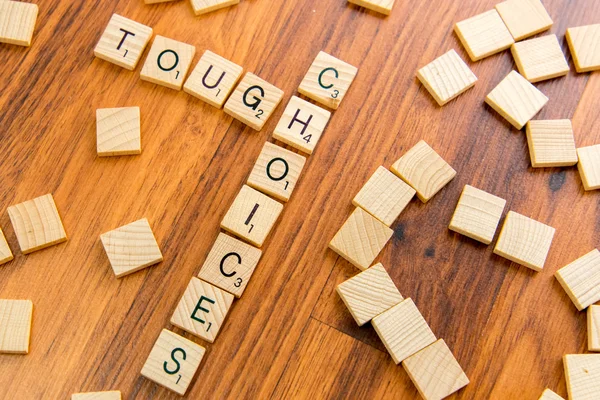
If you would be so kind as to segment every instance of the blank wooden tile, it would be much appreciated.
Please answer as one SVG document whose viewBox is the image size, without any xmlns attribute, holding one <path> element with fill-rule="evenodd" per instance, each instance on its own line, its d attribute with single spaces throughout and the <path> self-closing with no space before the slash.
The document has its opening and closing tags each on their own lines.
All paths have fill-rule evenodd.
<svg viewBox="0 0 600 400">
<path fill-rule="evenodd" d="M 509 30 L 516 41 L 521 40 L 547 30 L 552 26 L 553 22 L 551 18 L 540 0 L 507 0 L 496 5 L 495 7 Z"/>
<path fill-rule="evenodd" d="M 449 226 L 450 230 L 454 231 L 485 244 L 490 244 L 495 234 L 506 203 L 506 200 L 469 185 L 465 185 Z"/>
<path fill-rule="evenodd" d="M 141 375 L 160 385 L 181 395 L 185 394 L 190 384 L 193 379 L 205 353 L 205 348 L 166 329 L 163 329 L 149 355 L 141 371 Z"/>
<path fill-rule="evenodd" d="M 600 251 L 595 249 L 590 252 L 557 271 L 555 276 L 563 288 L 567 293 L 579 311 L 582 311 L 592 304 L 600 300 Z"/>
<path fill-rule="evenodd" d="M 412 300 L 413 299 L 407 298 L 395 306 L 380 314 L 372 319 L 372 325 L 396 364 L 398 364 L 403 361 L 408 357 L 436 341 L 436 338 L 432 331 Z"/>
<path fill-rule="evenodd" d="M 14 259 L 14 257 L 2 230 L 1 228 L 0 231 L 0 265 L 8 262 Z"/>
<path fill-rule="evenodd" d="M 395 0 L 348 0 L 349 2 L 357 5 L 380 13 L 386 15 L 390 15 L 392 9 L 394 4 Z"/>
<path fill-rule="evenodd" d="M 224 104 L 241 76 L 243 71 L 242 67 L 208 50 L 206 50 L 184 85 L 184 91 L 220 109 Z"/>
<path fill-rule="evenodd" d="M 518 69 L 522 76 L 532 83 L 567 75 L 570 69 L 561 48 L 556 35 L 549 35 L 532 39 L 516 43 L 511 47 L 511 51 Z"/>
<path fill-rule="evenodd" d="M 570 120 L 566 119 L 562 120 L 532 120 L 527 123 L 526 130 L 529 150 L 532 167 L 536 168 L 541 167 L 554 167 L 571 166 L 577 164 L 578 160 L 572 124 Z"/>
<path fill-rule="evenodd" d="M 32 319 L 33 303 L 29 300 L 14 300 L 0 299 L 0 353 L 17 354 L 27 354 L 29 351 L 30 335 Z"/>
<path fill-rule="evenodd" d="M 237 196 L 221 223 L 221 228 L 229 232 L 246 240 L 257 247 L 261 247 L 271 230 L 274 226 L 283 208 L 282 204 L 271 198 L 248 186 L 244 185 Z"/>
<path fill-rule="evenodd" d="M 285 92 L 248 71 L 225 104 L 224 111 L 231 116 L 255 130 L 260 131 L 280 102 Z"/>
<path fill-rule="evenodd" d="M 554 228 L 532 219 L 512 211 L 509 211 L 507 215 L 494 251 L 494 253 L 514 262 L 532 269 L 539 272 L 543 269 L 555 232 Z"/>
<path fill-rule="evenodd" d="M 538 400 L 564 400 L 563 398 L 551 390 L 549 389 L 545 389 L 541 396 Z"/>
<path fill-rule="evenodd" d="M 572 354 L 563 356 L 563 360 L 567 384 L 568 398 L 572 400 L 597 400 L 600 392 L 600 354 Z"/>
<path fill-rule="evenodd" d="M 486 97 L 485 102 L 516 128 L 520 130 L 527 122 L 534 117 L 549 100 L 546 96 L 516 71 L 511 71 Z"/>
<path fill-rule="evenodd" d="M 181 42 L 158 35 L 156 35 L 141 72 L 141 79 L 176 90 L 181 90 L 183 84 L 193 59 L 196 50 L 194 46 Z"/>
<path fill-rule="evenodd" d="M 592 146 L 578 148 L 577 151 L 579 161 L 578 164 L 578 168 L 583 184 L 585 191 L 600 189 L 600 144 Z"/>
<path fill-rule="evenodd" d="M 344 224 L 336 234 L 329 244 L 330 248 L 345 259 L 361 270 L 365 270 L 372 264 L 374 260 L 389 240 L 394 233 L 391 229 L 359 207 L 357 207 Z"/>
<path fill-rule="evenodd" d="M 567 40 L 577 72 L 582 73 L 596 70 L 600 70 L 600 53 L 598 49 L 600 45 L 600 24 L 596 24 L 579 27 L 568 28 L 566 34 Z"/>
<path fill-rule="evenodd" d="M 71 400 L 122 400 L 121 391 L 101 391 L 103 392 L 98 392 L 76 393 L 71 396 Z"/>
<path fill-rule="evenodd" d="M 191 4 L 195 14 L 200 15 L 221 9 L 227 7 L 238 4 L 240 0 L 191 0 Z"/>
<path fill-rule="evenodd" d="M 234 299 L 233 295 L 193 276 L 170 321 L 174 325 L 211 343 L 213 343 L 229 311 Z"/>
<path fill-rule="evenodd" d="M 507 49 L 514 43 L 514 39 L 501 18 L 497 11 L 494 9 L 459 22 L 455 24 L 454 30 L 465 48 L 472 61 L 477 61 Z"/>
<path fill-rule="evenodd" d="M 0 1 L 0 43 L 5 43 L 29 47 L 31 43 L 36 23 L 38 12 L 38 5 L 34 4 L 17 1 Z"/>
<path fill-rule="evenodd" d="M 153 33 L 152 28 L 124 17 L 117 14 L 113 14 L 94 51 L 95 56 L 101 59 L 115 64 L 129 70 L 135 69 Z"/>
<path fill-rule="evenodd" d="M 141 154 L 141 148 L 140 111 L 139 107 L 126 107 L 122 108 L 108 108 L 96 110 L 97 138 L 97 152 L 98 156 L 111 156 L 130 155 Z"/>
<path fill-rule="evenodd" d="M 160 262 L 164 259 L 157 243 L 152 230 L 147 219 L 144 218 L 131 223 L 101 235 L 100 238 L 116 277 L 119 278 Z"/>
<path fill-rule="evenodd" d="M 202 280 L 229 292 L 239 298 L 243 293 L 259 261 L 262 254 L 261 250 L 232 237 L 220 232 L 202 267 L 198 276 Z"/>
<path fill-rule="evenodd" d="M 446 397 L 456 392 L 470 383 L 468 378 L 443 339 L 439 339 L 434 343 L 404 360 L 403 365 L 404 368 L 422 396 L 424 400 L 438 400 Z"/>
<path fill-rule="evenodd" d="M 392 165 L 391 171 L 401 178 L 416 190 L 417 197 L 424 203 L 428 201 L 456 176 L 456 171 L 437 154 L 425 141 L 421 140 Z"/>
<path fill-rule="evenodd" d="M 296 96 L 292 96 L 284 112 L 273 133 L 273 138 L 289 145 L 308 154 L 312 154 L 331 116 L 330 112 Z"/>
<path fill-rule="evenodd" d="M 361 326 L 370 321 L 376 316 L 404 300 L 401 294 L 381 263 L 378 263 L 337 286 L 336 290 L 358 325 Z"/>
<path fill-rule="evenodd" d="M 600 305 L 589 305 L 587 312 L 587 318 L 588 340 L 588 351 L 600 352 Z"/>
<path fill-rule="evenodd" d="M 8 212 L 22 252 L 26 254 L 39 250 L 67 241 L 67 236 L 55 203 L 51 193 L 13 206 L 8 207 Z"/>
<path fill-rule="evenodd" d="M 358 71 L 357 68 L 326 53 L 321 51 L 314 60 L 298 89 L 298 92 L 332 109 L 336 110 L 345 96 Z"/>
</svg>

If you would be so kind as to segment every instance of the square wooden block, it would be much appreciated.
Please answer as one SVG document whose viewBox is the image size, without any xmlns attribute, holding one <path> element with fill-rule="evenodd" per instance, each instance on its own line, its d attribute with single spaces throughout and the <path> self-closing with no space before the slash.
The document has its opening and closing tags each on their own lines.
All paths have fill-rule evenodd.
<svg viewBox="0 0 600 400">
<path fill-rule="evenodd" d="M 577 151 L 579 161 L 578 164 L 578 168 L 583 184 L 585 191 L 600 189 L 600 144 L 592 146 L 578 148 Z"/>
<path fill-rule="evenodd" d="M 386 15 L 390 15 L 394 4 L 395 0 L 347 0 L 351 3 L 380 13 Z"/>
<path fill-rule="evenodd" d="M 331 116 L 330 112 L 296 96 L 292 96 L 284 112 L 273 133 L 273 138 L 289 145 L 308 154 L 312 154 Z"/>
<path fill-rule="evenodd" d="M 588 351 L 600 352 L 600 305 L 590 305 L 587 311 L 587 318 L 588 340 Z"/>
<path fill-rule="evenodd" d="M 361 270 L 367 269 L 390 239 L 394 231 L 359 207 L 357 207 L 344 224 L 336 234 L 329 244 L 329 248 Z"/>
<path fill-rule="evenodd" d="M 404 368 L 422 396 L 424 400 L 438 400 L 446 397 L 456 392 L 470 383 L 468 378 L 443 339 L 439 339 L 434 343 L 404 360 L 403 365 Z"/>
<path fill-rule="evenodd" d="M 71 400 L 122 400 L 121 391 L 103 391 L 101 392 L 96 392 L 76 393 L 71 396 Z"/>
<path fill-rule="evenodd" d="M 358 325 L 361 326 L 370 321 L 376 316 L 404 300 L 401 294 L 381 263 L 378 263 L 337 286 L 336 290 Z"/>
<path fill-rule="evenodd" d="M 211 343 L 213 343 L 229 311 L 234 299 L 233 295 L 193 276 L 170 321 L 174 325 Z"/>
<path fill-rule="evenodd" d="M 262 255 L 262 251 L 237 239 L 231 237 L 224 233 L 219 234 L 202 267 L 198 276 L 202 280 L 212 284 L 234 295 L 239 298 L 243 293 Z"/>
<path fill-rule="evenodd" d="M 587 307 L 600 300 L 600 251 L 595 249 L 590 252 L 557 271 L 555 276 L 563 288 L 567 293 L 579 311 L 586 309 Z"/>
<path fill-rule="evenodd" d="M 516 42 L 526 38 L 549 29 L 554 23 L 540 0 L 508 0 L 496 5 L 495 7 L 509 30 Z"/>
<path fill-rule="evenodd" d="M 243 71 L 242 67 L 208 50 L 206 50 L 184 85 L 184 91 L 220 109 L 224 104 L 241 76 Z"/>
<path fill-rule="evenodd" d="M 141 371 L 141 375 L 158 384 L 181 395 L 185 394 L 198 369 L 206 350 L 201 346 L 166 329 L 163 329 L 152 349 Z"/>
<path fill-rule="evenodd" d="M 396 364 L 398 364 L 417 352 L 436 341 L 436 338 L 425 320 L 411 298 L 407 298 L 395 306 L 380 314 L 372 319 L 372 325 Z"/>
<path fill-rule="evenodd" d="M 200 15 L 221 9 L 230 6 L 239 4 L 239 0 L 191 0 L 192 9 L 196 15 Z"/>
<path fill-rule="evenodd" d="M 494 9 L 483 13 L 459 22 L 455 24 L 454 30 L 473 62 L 477 61 L 507 49 L 514 43 L 514 39 L 501 18 L 497 11 Z"/>
<path fill-rule="evenodd" d="M 17 354 L 27 354 L 29 350 L 30 336 L 32 319 L 33 303 L 29 300 L 12 300 L 0 299 L 0 353 Z"/>
<path fill-rule="evenodd" d="M 8 207 L 8 213 L 19 243 L 22 253 L 26 254 L 58 244 L 67 241 L 67 235 L 65 231 L 55 203 L 51 193 L 16 205 Z"/>
<path fill-rule="evenodd" d="M 176 90 L 181 90 L 182 86 L 192 62 L 196 49 L 194 46 L 181 42 L 158 35 L 156 35 L 141 72 L 141 79 Z"/>
<path fill-rule="evenodd" d="M 29 47 L 31 45 L 32 37 L 34 32 L 38 14 L 38 5 L 34 4 L 17 1 L 0 1 L 0 43 L 5 43 Z"/>
<path fill-rule="evenodd" d="M 129 70 L 134 70 L 140 59 L 142 54 L 151 38 L 153 33 L 152 28 L 124 17 L 117 14 L 113 14 L 94 51 L 95 56 L 101 59 L 115 64 Z"/>
<path fill-rule="evenodd" d="M 526 128 L 526 132 L 532 167 L 536 168 L 543 167 L 556 167 L 571 166 L 577 164 L 578 160 L 572 124 L 570 120 L 566 119 L 562 120 L 533 120 L 528 122 Z"/>
<path fill-rule="evenodd" d="M 108 108 L 96 110 L 97 138 L 97 152 L 98 156 L 110 156 L 133 155 L 141 153 L 141 132 L 140 111 L 139 107 L 127 107 L 123 108 Z"/>
<path fill-rule="evenodd" d="M 320 51 L 307 72 L 298 89 L 298 92 L 332 109 L 336 110 L 345 96 L 358 71 L 357 68 L 322 51 Z"/>
<path fill-rule="evenodd" d="M 0 265 L 8 262 L 14 259 L 14 257 L 6 239 L 2 230 L 1 228 L 0 230 Z"/>
<path fill-rule="evenodd" d="M 469 185 L 465 185 L 453 216 L 449 225 L 449 229 L 485 244 L 490 244 L 495 234 L 506 203 L 506 200 Z"/>
<path fill-rule="evenodd" d="M 421 140 L 392 165 L 391 171 L 401 178 L 416 190 L 417 197 L 423 202 L 426 203 L 448 183 L 456 176 L 456 171 L 429 146 L 425 141 Z"/>
<path fill-rule="evenodd" d="M 557 38 L 555 34 L 532 39 L 516 43 L 511 47 L 511 51 L 519 71 L 523 77 L 532 83 L 567 75 L 570 69 Z"/>
<path fill-rule="evenodd" d="M 555 232 L 554 228 L 532 219 L 512 211 L 509 211 L 507 215 L 498 240 L 493 252 L 511 261 L 527 267 L 539 272 L 543 269 Z"/>
<path fill-rule="evenodd" d="M 570 49 L 576 70 L 579 73 L 600 70 L 600 52 L 597 50 L 600 45 L 600 24 L 596 24 L 579 27 L 568 28 L 566 34 L 567 41 Z"/>
<path fill-rule="evenodd" d="M 560 396 L 553 391 L 547 388 L 548 389 L 545 389 L 541 396 L 538 400 L 564 400 L 564 398 Z"/>
<path fill-rule="evenodd" d="M 282 204 L 271 198 L 248 186 L 244 185 L 237 196 L 221 223 L 221 228 L 229 232 L 246 240 L 257 247 L 261 247 L 271 230 L 274 226 L 283 208 Z"/>
<path fill-rule="evenodd" d="M 280 89 L 248 71 L 225 104 L 224 111 L 231 116 L 255 130 L 260 131 L 282 99 L 284 92 Z"/>
<path fill-rule="evenodd" d="M 600 392 L 600 354 L 572 354 L 563 356 L 563 358 L 568 394 L 568 398 L 572 400 L 597 400 Z"/>
<path fill-rule="evenodd" d="M 486 97 L 485 102 L 516 128 L 519 130 L 531 119 L 535 116 L 548 101 L 546 96 L 516 71 L 511 71 Z"/>
<path fill-rule="evenodd" d="M 429 64 L 422 68 L 417 73 L 417 77 L 440 106 L 442 106 L 475 85 L 477 78 L 456 52 L 452 49 Z"/>
<path fill-rule="evenodd" d="M 131 223 L 101 235 L 100 238 L 116 277 L 119 278 L 160 262 L 164 259 L 147 219 L 144 218 Z"/>
</svg>

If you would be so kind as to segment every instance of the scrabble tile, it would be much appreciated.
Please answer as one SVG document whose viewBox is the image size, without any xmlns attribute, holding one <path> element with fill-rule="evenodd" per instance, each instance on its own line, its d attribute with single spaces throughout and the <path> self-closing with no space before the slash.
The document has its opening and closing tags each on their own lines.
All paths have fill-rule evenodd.
<svg viewBox="0 0 600 400">
<path fill-rule="evenodd" d="M 380 13 L 386 15 L 390 15 L 392 9 L 394 4 L 395 0 L 347 0 L 351 3 Z"/>
<path fill-rule="evenodd" d="M 198 277 L 202 280 L 220 288 L 230 293 L 239 298 L 243 293 L 262 255 L 262 251 L 237 239 L 229 236 L 224 233 L 219 234 L 200 271 Z"/>
<path fill-rule="evenodd" d="M 436 341 L 436 338 L 425 320 L 417 308 L 412 299 L 408 298 L 393 307 L 373 318 L 371 322 L 375 330 L 397 365 L 408 357 L 414 354 Z"/>
<path fill-rule="evenodd" d="M 512 70 L 486 97 L 485 102 L 516 128 L 520 130 L 529 120 L 535 116 L 548 101 L 548 98 L 540 91 L 517 72 Z"/>
<path fill-rule="evenodd" d="M 193 277 L 190 282 L 173 315 L 170 322 L 174 325 L 211 343 L 213 343 L 226 317 L 233 302 L 234 296 L 231 294 L 197 278 Z"/>
<path fill-rule="evenodd" d="M 38 12 L 38 5 L 34 4 L 17 1 L 0 1 L 0 43 L 5 43 L 29 47 L 31 44 L 32 38 L 36 23 Z"/>
<path fill-rule="evenodd" d="M 568 398 L 572 400 L 597 400 L 600 392 L 600 354 L 572 354 L 563 356 L 563 360 L 567 384 Z"/>
<path fill-rule="evenodd" d="M 578 160 L 571 120 L 565 119 L 563 120 L 532 120 L 527 123 L 526 130 L 528 144 L 532 167 L 536 168 L 543 167 L 554 167 L 571 166 L 577 164 Z"/>
<path fill-rule="evenodd" d="M 358 268 L 363 271 L 368 268 L 389 240 L 393 234 L 392 230 L 384 224 L 373 217 L 358 206 L 336 234 L 329 244 L 329 248 L 331 249 Z"/>
<path fill-rule="evenodd" d="M 239 0 L 191 0 L 191 4 L 195 14 L 200 15 L 220 9 L 234 5 L 239 4 Z"/>
<path fill-rule="evenodd" d="M 600 305 L 592 305 L 588 307 L 587 314 L 588 343 L 588 350 L 591 351 L 600 352 Z"/>
<path fill-rule="evenodd" d="M 71 400 L 122 400 L 121 391 L 104 391 L 102 392 L 95 392 L 79 393 L 71 395 Z"/>
<path fill-rule="evenodd" d="M 326 53 L 321 51 L 314 60 L 298 89 L 298 92 L 332 109 L 336 110 L 345 96 L 358 71 L 357 68 Z"/>
<path fill-rule="evenodd" d="M 141 375 L 158 384 L 181 395 L 185 394 L 190 384 L 193 379 L 205 353 L 205 348 L 166 329 L 163 329 L 149 355 L 141 371 Z"/>
<path fill-rule="evenodd" d="M 8 207 L 8 212 L 22 252 L 26 254 L 58 244 L 67 241 L 67 236 L 53 198 L 51 194 L 49 194 L 12 206 Z"/>
<path fill-rule="evenodd" d="M 600 45 L 600 24 L 596 24 L 579 27 L 568 28 L 566 34 L 566 38 L 571 52 L 575 67 L 577 72 L 582 73 L 596 70 L 600 70 L 600 52 L 597 50 Z"/>
<path fill-rule="evenodd" d="M 221 228 L 229 232 L 246 240 L 257 247 L 261 247 L 269 233 L 274 226 L 283 208 L 282 204 L 271 198 L 248 186 L 244 185 L 237 196 L 221 223 Z"/>
<path fill-rule="evenodd" d="M 14 259 L 14 257 L 2 230 L 1 228 L 0 231 L 0 265 L 8 262 Z"/>
<path fill-rule="evenodd" d="M 255 130 L 260 131 L 282 99 L 284 92 L 278 88 L 248 71 L 225 104 L 224 111 L 228 114 Z"/>
<path fill-rule="evenodd" d="M 578 148 L 577 151 L 579 161 L 577 166 L 583 183 L 584 189 L 587 191 L 600 189 L 600 144 L 592 146 Z"/>
<path fill-rule="evenodd" d="M 567 293 L 579 311 L 586 309 L 587 307 L 600 300 L 600 251 L 595 249 L 590 252 L 557 271 L 555 276 L 563 288 Z"/>
<path fill-rule="evenodd" d="M 101 59 L 115 64 L 129 70 L 135 69 L 153 33 L 153 29 L 149 27 L 124 17 L 117 14 L 113 14 L 94 51 L 95 56 Z"/>
<path fill-rule="evenodd" d="M 308 154 L 312 154 L 330 118 L 331 113 L 324 109 L 306 101 L 296 96 L 292 96 L 284 112 L 273 133 L 273 138 Z"/>
<path fill-rule="evenodd" d="M 130 155 L 141 154 L 140 113 L 139 107 L 125 107 L 123 108 L 108 108 L 96 110 L 97 138 L 97 152 L 98 156 L 109 156 Z"/>
<path fill-rule="evenodd" d="M 404 300 L 401 294 L 381 263 L 378 263 L 337 286 L 336 290 L 358 325 L 361 326 L 370 321 L 376 316 Z"/>
<path fill-rule="evenodd" d="M 193 59 L 196 50 L 194 46 L 181 42 L 158 35 L 156 35 L 141 72 L 141 79 L 176 90 L 181 90 L 184 81 Z"/>
<path fill-rule="evenodd" d="M 29 351 L 30 335 L 32 319 L 33 303 L 29 300 L 12 300 L 0 299 L 0 353 L 17 354 L 27 354 Z"/>
<path fill-rule="evenodd" d="M 157 243 L 152 230 L 147 219 L 143 218 L 101 235 L 100 238 L 116 277 L 119 278 L 160 262 L 164 259 Z"/>
<path fill-rule="evenodd" d="M 459 22 L 455 24 L 454 30 L 473 62 L 477 61 L 507 49 L 514 43 L 514 39 L 501 18 L 497 11 L 494 9 Z"/>
<path fill-rule="evenodd" d="M 507 215 L 494 251 L 494 253 L 514 262 L 532 269 L 538 272 L 542 270 L 552 242 L 555 232 L 554 228 L 512 211 L 509 211 Z"/>
<path fill-rule="evenodd" d="M 297 183 L 307 158 L 268 142 L 266 142 L 255 164 L 247 182 L 249 186 L 284 202 L 288 201 Z"/>
<path fill-rule="evenodd" d="M 521 40 L 547 30 L 552 26 L 553 22 L 551 18 L 540 0 L 508 0 L 495 5 L 495 7 L 509 30 L 516 41 Z"/>
<path fill-rule="evenodd" d="M 416 190 L 417 197 L 423 202 L 427 202 L 448 183 L 456 176 L 456 171 L 439 156 L 425 141 L 421 140 L 392 165 L 391 171 L 401 178 Z"/>
<path fill-rule="evenodd" d="M 551 390 L 549 389 L 545 389 L 541 396 L 538 400 L 564 400 L 563 398 Z"/>
<path fill-rule="evenodd" d="M 410 378 L 417 388 L 424 400 L 436 400 L 444 398 L 456 392 L 470 383 L 468 378 L 443 339 L 439 339 L 434 343 L 404 360 L 403 366 Z"/>
<path fill-rule="evenodd" d="M 465 185 L 449 226 L 450 230 L 454 231 L 485 244 L 490 244 L 495 234 L 506 203 L 506 200 L 469 185 Z"/>
<path fill-rule="evenodd" d="M 353 205 L 361 208 L 388 226 L 390 226 L 413 198 L 416 192 L 413 188 L 384 167 L 380 166 L 361 189 L 352 202 Z"/>
<path fill-rule="evenodd" d="M 549 35 L 532 39 L 512 44 L 511 51 L 518 69 L 522 76 L 532 83 L 567 75 L 570 69 L 561 48 L 556 35 Z"/>
<path fill-rule="evenodd" d="M 417 77 L 440 106 L 442 106 L 475 85 L 477 78 L 456 52 L 453 50 L 449 51 L 421 69 L 417 73 Z"/>
<path fill-rule="evenodd" d="M 243 71 L 242 67 L 208 50 L 206 50 L 184 85 L 184 91 L 220 109 L 224 104 L 241 76 Z"/>
</svg>

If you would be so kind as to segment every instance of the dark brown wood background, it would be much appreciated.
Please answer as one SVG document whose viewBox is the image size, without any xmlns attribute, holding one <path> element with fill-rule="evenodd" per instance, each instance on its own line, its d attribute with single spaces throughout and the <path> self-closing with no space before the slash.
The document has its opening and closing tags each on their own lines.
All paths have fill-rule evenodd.
<svg viewBox="0 0 600 400">
<path fill-rule="evenodd" d="M 351 199 L 379 164 L 387 167 L 420 139 L 427 140 L 458 172 L 456 179 L 425 205 L 414 199 L 393 226 L 395 235 L 379 257 L 404 295 L 413 298 L 436 335 L 445 339 L 472 382 L 455 399 L 536 399 L 547 386 L 566 396 L 561 355 L 586 351 L 585 315 L 576 309 L 553 276 L 557 269 L 600 245 L 600 191 L 585 193 L 576 168 L 531 169 L 526 139 L 483 103 L 484 96 L 515 66 L 509 51 L 469 65 L 480 80 L 473 89 L 440 109 L 415 78 L 416 70 L 453 47 L 465 60 L 469 58 L 452 31 L 453 23 L 492 8 L 496 0 L 397 1 L 391 16 L 386 18 L 339 0 L 242 0 L 241 5 L 195 18 L 187 1 L 145 6 L 141 0 L 39 1 L 40 13 L 31 49 L 0 44 L 0 223 L 17 258 L 0 267 L 0 297 L 32 299 L 35 308 L 29 356 L 0 355 L 0 399 L 66 399 L 74 392 L 119 389 L 125 398 L 162 399 L 178 397 L 138 375 L 159 331 L 166 326 L 190 278 L 197 273 L 219 230 L 219 224 L 316 54 L 323 50 L 359 68 L 358 76 L 303 171 L 301 180 L 264 249 L 264 256 L 242 298 L 236 301 L 216 342 L 211 345 L 189 336 L 209 349 L 187 398 L 415 398 L 418 394 L 401 366 L 395 366 L 370 326 L 358 328 L 334 291 L 336 285 L 359 271 L 328 249 L 327 244 L 352 210 Z M 113 11 L 153 27 L 155 33 L 196 45 L 195 62 L 207 48 L 243 66 L 284 90 L 285 98 L 260 134 L 189 95 L 139 80 L 139 66 L 133 73 L 93 57 L 93 50 Z M 558 229 L 543 272 L 536 273 L 492 254 L 492 249 L 446 229 L 462 188 L 467 183 L 507 199 L 507 207 Z M 567 27 L 600 22 L 600 3 L 596 0 L 544 0 L 572 70 L 568 76 L 536 85 L 551 99 L 537 119 L 573 118 L 578 147 L 600 143 L 600 74 L 575 74 L 564 36 Z M 149 218 L 166 261 L 122 279 L 115 279 L 99 239 L 99 234 L 143 217 Z M 5 210 L 7 206 L 52 192 L 70 239 L 66 243 L 23 257 Z M 97 158 L 95 150 L 95 108 L 141 106 L 143 152 L 139 157 Z"/>
</svg>

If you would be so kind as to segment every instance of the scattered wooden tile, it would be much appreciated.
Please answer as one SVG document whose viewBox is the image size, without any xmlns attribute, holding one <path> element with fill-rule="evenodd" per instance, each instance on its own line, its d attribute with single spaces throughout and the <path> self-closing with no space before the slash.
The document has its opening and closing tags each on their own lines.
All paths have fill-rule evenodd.
<svg viewBox="0 0 600 400">
<path fill-rule="evenodd" d="M 34 4 L 17 1 L 0 1 L 0 43 L 4 43 L 29 47 L 31 43 L 37 19 L 38 11 L 38 5 Z"/>
<path fill-rule="evenodd" d="M 567 384 L 568 398 L 572 400 L 597 400 L 600 392 L 600 354 L 572 354 L 563 356 L 563 360 Z"/>
<path fill-rule="evenodd" d="M 261 247 L 269 233 L 274 226 L 283 208 L 282 204 L 271 198 L 248 186 L 244 185 L 237 196 L 221 223 L 221 228 L 229 232 L 246 240 L 257 247 Z"/>
<path fill-rule="evenodd" d="M 205 353 L 205 348 L 166 329 L 163 329 L 152 349 L 141 371 L 141 375 L 158 384 L 181 395 L 184 395 L 193 379 Z"/>
<path fill-rule="evenodd" d="M 229 311 L 234 299 L 233 295 L 193 276 L 173 315 L 170 322 L 174 325 L 211 343 L 213 343 Z"/>
<path fill-rule="evenodd" d="M 470 383 L 468 378 L 443 339 L 440 339 L 413 355 L 405 359 L 403 363 L 404 368 L 422 396 L 426 400 L 436 400 L 444 398 L 456 392 Z"/>
<path fill-rule="evenodd" d="M 543 167 L 556 167 L 571 166 L 577 164 L 578 160 L 572 124 L 570 120 L 566 119 L 562 120 L 532 120 L 527 123 L 526 130 L 528 144 L 532 167 L 536 168 Z"/>
<path fill-rule="evenodd" d="M 547 388 L 548 389 L 545 389 L 541 396 L 538 400 L 564 400 L 564 398 L 560 396 L 553 391 Z"/>
<path fill-rule="evenodd" d="M 284 112 L 273 133 L 273 138 L 289 145 L 308 154 L 312 154 L 331 116 L 330 112 L 296 96 L 292 96 Z"/>
<path fill-rule="evenodd" d="M 587 307 L 600 300 L 600 251 L 595 249 L 557 271 L 555 276 L 563 288 L 567 293 L 579 311 L 586 309 Z"/>
<path fill-rule="evenodd" d="M 330 248 L 345 259 L 361 270 L 365 270 L 369 267 L 391 237 L 394 233 L 390 228 L 370 215 L 358 206 L 336 234 L 329 244 Z"/>
<path fill-rule="evenodd" d="M 131 155 L 140 154 L 141 150 L 140 111 L 139 107 L 126 107 L 122 108 L 108 108 L 96 110 L 97 138 L 97 152 L 98 156 L 110 156 Z"/>
<path fill-rule="evenodd" d="M 239 4 L 240 0 L 191 0 L 191 4 L 195 14 L 197 15 L 201 15 L 227 7 Z"/>
<path fill-rule="evenodd" d="M 472 61 L 477 61 L 507 49 L 514 43 L 514 39 L 501 18 L 497 11 L 494 9 L 483 13 L 459 22 L 455 24 L 454 30 L 465 48 Z"/>
<path fill-rule="evenodd" d="M 29 300 L 14 300 L 0 299 L 0 353 L 19 354 L 27 354 L 29 351 L 30 335 L 32 319 L 33 303 Z"/>
<path fill-rule="evenodd" d="M 254 247 L 220 232 L 202 267 L 198 276 L 201 279 L 231 293 L 239 298 L 243 293 L 259 261 L 262 254 L 261 250 Z"/>
<path fill-rule="evenodd" d="M 423 202 L 426 203 L 448 183 L 456 176 L 456 171 L 433 150 L 425 141 L 421 140 L 392 165 L 391 171 L 401 178 L 416 190 L 417 197 Z"/>
<path fill-rule="evenodd" d="M 380 13 L 386 15 L 390 15 L 394 4 L 395 0 L 348 0 L 350 3 L 372 10 Z"/>
<path fill-rule="evenodd" d="M 579 27 L 567 28 L 566 37 L 572 56 L 576 70 L 579 73 L 600 70 L 600 52 L 597 50 L 600 45 L 600 24 L 596 24 Z"/>
<path fill-rule="evenodd" d="M 540 0 L 508 0 L 496 5 L 495 7 L 509 30 L 516 41 L 521 40 L 547 30 L 552 26 L 553 22 L 551 18 Z"/>
<path fill-rule="evenodd" d="M 511 71 L 486 97 L 485 102 L 516 128 L 520 130 L 529 120 L 534 117 L 549 100 L 546 96 L 516 71 Z"/>
<path fill-rule="evenodd" d="M 71 396 L 71 400 L 122 400 L 121 391 L 103 391 L 101 392 L 96 392 L 76 393 Z"/>
<path fill-rule="evenodd" d="M 512 44 L 511 51 L 519 71 L 523 77 L 532 83 L 567 75 L 570 69 L 557 38 L 556 35 L 549 35 L 532 39 Z"/>
<path fill-rule="evenodd" d="M 587 312 L 588 341 L 588 351 L 600 352 L 600 305 L 590 305 Z"/>
<path fill-rule="evenodd" d="M 345 96 L 358 71 L 357 68 L 326 53 L 321 50 L 315 59 L 301 83 L 298 89 L 298 92 L 332 109 L 336 110 Z"/>
<path fill-rule="evenodd" d="M 0 231 L 0 265 L 1 265 L 10 261 L 14 259 L 14 257 L 6 239 L 2 230 L 1 228 Z"/>
<path fill-rule="evenodd" d="M 543 269 L 555 232 L 554 228 L 532 219 L 512 211 L 509 211 L 507 215 L 498 240 L 493 252 L 511 261 L 527 267 L 539 272 Z"/>
<path fill-rule="evenodd" d="M 124 17 L 117 14 L 113 14 L 94 51 L 95 56 L 101 59 L 115 64 L 129 70 L 135 69 L 153 33 L 153 29 L 149 27 Z"/>
<path fill-rule="evenodd" d="M 176 90 L 181 90 L 184 81 L 193 59 L 196 50 L 195 46 L 184 43 L 158 35 L 156 35 L 141 72 L 141 79 Z"/>
<path fill-rule="evenodd" d="M 592 146 L 578 148 L 577 151 L 579 161 L 578 164 L 578 168 L 583 184 L 585 190 L 587 191 L 600 189 L 600 144 Z"/>
<path fill-rule="evenodd" d="M 53 198 L 51 194 L 49 194 L 15 205 L 8 207 L 8 212 L 22 252 L 26 254 L 58 244 L 67 241 L 67 236 Z"/>
<path fill-rule="evenodd" d="M 116 277 L 119 278 L 160 262 L 164 259 L 157 243 L 152 230 L 147 219 L 144 218 L 131 223 L 101 235 L 100 238 Z"/>
</svg>

